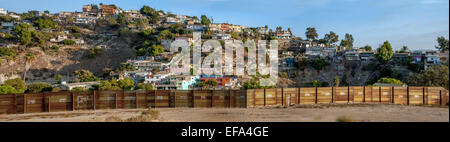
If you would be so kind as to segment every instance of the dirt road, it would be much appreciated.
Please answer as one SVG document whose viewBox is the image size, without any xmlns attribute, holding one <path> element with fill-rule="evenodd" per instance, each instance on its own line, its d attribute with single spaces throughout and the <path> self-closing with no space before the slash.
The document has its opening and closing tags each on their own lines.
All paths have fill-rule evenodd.
<svg viewBox="0 0 450 142">
<path fill-rule="evenodd" d="M 242 109 L 244 108 L 167 108 L 153 109 L 160 113 L 151 115 L 158 115 L 156 119 L 143 121 L 162 122 L 330 122 L 343 121 L 366 122 L 449 122 L 449 111 L 448 107 L 444 108 L 434 107 L 412 106 L 390 105 L 302 105 L 287 108 L 277 107 Z M 59 112 L 31 114 L 0 115 L 0 122 L 107 122 L 126 121 L 132 117 L 140 116 L 145 109 L 138 110 L 107 110 L 87 111 L 65 112 Z"/>
</svg>

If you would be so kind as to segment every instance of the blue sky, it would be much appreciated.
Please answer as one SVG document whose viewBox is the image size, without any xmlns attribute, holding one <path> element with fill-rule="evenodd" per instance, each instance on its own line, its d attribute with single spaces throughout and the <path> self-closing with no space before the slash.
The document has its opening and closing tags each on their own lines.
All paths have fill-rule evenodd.
<svg viewBox="0 0 450 142">
<path fill-rule="evenodd" d="M 304 32 L 307 27 L 316 27 L 319 33 L 320 38 L 330 31 L 334 31 L 342 37 L 347 33 L 353 34 L 355 41 L 354 45 L 358 47 L 366 45 L 370 45 L 376 48 L 386 40 L 390 41 L 395 49 L 400 49 L 402 45 L 407 45 L 411 49 L 433 49 L 437 45 L 436 38 L 439 36 L 449 37 L 449 0 L 73 0 L 69 1 L 55 0 L 0 0 L 0 7 L 10 11 L 21 12 L 32 10 L 50 10 L 51 13 L 62 11 L 80 11 L 83 4 L 97 3 L 111 4 L 115 4 L 123 9 L 139 9 L 144 5 L 148 5 L 159 10 L 169 11 L 176 14 L 181 14 L 197 16 L 204 14 L 214 18 L 214 22 L 225 22 L 249 26 L 260 26 L 269 25 L 270 29 L 279 26 L 286 28 L 290 27 L 296 36 L 305 37 Z"/>
</svg>

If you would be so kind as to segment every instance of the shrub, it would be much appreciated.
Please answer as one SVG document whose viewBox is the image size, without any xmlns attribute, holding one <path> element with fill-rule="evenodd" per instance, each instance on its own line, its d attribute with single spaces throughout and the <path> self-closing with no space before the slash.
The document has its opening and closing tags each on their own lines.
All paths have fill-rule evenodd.
<svg viewBox="0 0 450 142">
<path fill-rule="evenodd" d="M 3 94 L 12 94 L 16 93 L 15 87 L 14 89 L 13 87 L 6 85 L 1 85 L 0 88 L 0 95 Z"/>
<path fill-rule="evenodd" d="M 94 58 L 102 54 L 103 50 L 103 49 L 99 47 L 97 47 L 89 49 L 88 57 L 90 58 Z"/>
<path fill-rule="evenodd" d="M 355 121 L 350 118 L 351 117 L 345 116 L 340 116 L 342 117 L 338 117 L 336 120 L 336 122 L 353 122 Z"/>
<path fill-rule="evenodd" d="M 379 83 L 383 83 L 392 84 L 405 85 L 405 83 L 404 83 L 399 80 L 392 78 L 382 78 L 376 82 Z"/>
<path fill-rule="evenodd" d="M 137 89 L 146 90 L 153 90 L 154 88 L 152 84 L 148 84 L 140 83 L 137 85 Z"/>
<path fill-rule="evenodd" d="M 76 42 L 72 40 L 64 40 L 63 43 L 65 45 L 72 45 L 76 44 Z"/>
<path fill-rule="evenodd" d="M 83 87 L 76 87 L 72 89 L 71 92 L 83 92 L 88 90 Z"/>
<path fill-rule="evenodd" d="M 317 58 L 313 60 L 312 65 L 316 70 L 321 70 L 326 66 L 330 64 L 323 59 Z"/>
<path fill-rule="evenodd" d="M 50 84 L 41 82 L 40 83 L 36 83 L 30 84 L 27 86 L 28 90 L 26 91 L 29 93 L 38 93 L 48 91 L 52 91 L 52 86 Z"/>
<path fill-rule="evenodd" d="M 24 93 L 27 88 L 26 83 L 25 85 L 25 81 L 21 80 L 23 79 L 17 78 L 15 79 L 10 79 L 5 81 L 3 85 L 5 86 L 9 86 L 13 87 L 16 91 L 15 93 Z"/>
</svg>

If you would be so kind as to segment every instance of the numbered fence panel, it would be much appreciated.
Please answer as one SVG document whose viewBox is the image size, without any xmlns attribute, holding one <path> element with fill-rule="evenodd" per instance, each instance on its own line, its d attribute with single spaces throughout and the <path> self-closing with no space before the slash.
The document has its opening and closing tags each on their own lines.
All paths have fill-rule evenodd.
<svg viewBox="0 0 450 142">
<path fill-rule="evenodd" d="M 232 105 L 229 107 L 234 108 L 246 108 L 247 106 L 247 98 L 246 100 L 247 95 L 247 91 L 245 90 L 231 90 L 231 92 L 230 97 L 232 98 L 230 104 Z"/>
<path fill-rule="evenodd" d="M 408 103 L 407 92 L 408 88 L 406 87 L 394 87 L 394 104 L 398 104 L 407 105 Z"/>
<path fill-rule="evenodd" d="M 283 104 L 284 106 L 288 106 L 292 105 L 299 104 L 299 88 L 283 88 Z"/>
<path fill-rule="evenodd" d="M 422 105 L 424 101 L 423 99 L 424 97 L 424 88 L 422 87 L 409 87 L 409 104 L 412 105 Z"/>
<path fill-rule="evenodd" d="M 364 91 L 364 87 L 350 87 L 350 96 L 354 99 L 350 99 L 353 100 L 353 103 L 362 103 L 366 100 L 364 100 L 365 96 Z"/>
<path fill-rule="evenodd" d="M 155 107 L 158 108 L 165 108 L 170 107 L 170 103 L 169 98 L 171 91 L 169 90 L 156 90 L 155 93 L 155 100 L 154 98 L 155 103 Z"/>
<path fill-rule="evenodd" d="M 277 100 L 278 96 L 276 95 L 278 95 L 276 89 L 265 89 L 266 93 L 265 92 L 266 97 L 265 95 L 266 100 L 265 98 L 266 102 L 266 106 L 273 106 L 277 105 Z"/>
<path fill-rule="evenodd" d="M 332 89 L 333 91 L 332 87 L 319 87 L 321 88 L 317 88 L 317 103 L 320 104 L 329 104 L 333 102 Z"/>
<path fill-rule="evenodd" d="M 316 88 L 300 88 L 300 104 L 315 104 L 316 102 Z"/>
<path fill-rule="evenodd" d="M 28 94 L 24 95 L 25 99 L 24 112 L 27 113 L 32 113 L 45 112 L 44 98 L 44 94 L 42 93 L 38 93 L 36 94 Z"/>
<path fill-rule="evenodd" d="M 73 109 L 73 100 L 72 93 L 70 92 L 58 92 L 54 93 L 46 93 L 44 94 L 46 99 L 44 100 L 45 104 L 46 111 L 51 112 L 68 111 L 72 111 Z"/>
<path fill-rule="evenodd" d="M 175 107 L 193 107 L 193 91 L 177 90 L 178 91 L 174 91 L 175 98 L 174 103 Z"/>
<path fill-rule="evenodd" d="M 229 107 L 230 97 L 230 93 L 229 91 L 219 90 L 215 90 L 217 91 L 213 91 L 213 96 L 212 96 L 213 98 L 212 107 L 224 108 Z"/>
<path fill-rule="evenodd" d="M 392 103 L 392 87 L 380 87 L 381 93 L 381 103 Z"/>
<path fill-rule="evenodd" d="M 442 90 L 446 90 L 440 87 L 428 87 L 426 88 L 425 89 L 426 99 L 426 103 L 430 105 L 440 105 L 441 91 Z"/>
<path fill-rule="evenodd" d="M 117 96 L 119 95 L 121 95 L 117 93 L 122 91 L 95 91 L 98 92 L 95 96 L 95 109 L 116 109 L 117 104 L 116 99 Z"/>
<path fill-rule="evenodd" d="M 73 103 L 74 110 L 90 110 L 94 109 L 94 92 L 75 92 L 73 93 L 74 105 Z"/>
<path fill-rule="evenodd" d="M 349 91 L 348 93 L 349 88 L 347 87 L 334 87 L 334 103 L 348 103 L 349 101 Z"/>
<path fill-rule="evenodd" d="M 203 90 L 199 91 L 194 91 L 194 107 L 210 107 L 212 106 L 211 97 L 212 91 L 210 90 Z"/>
<path fill-rule="evenodd" d="M 0 95 L 0 114 L 12 114 L 16 113 L 16 99 L 15 95 Z"/>
<path fill-rule="evenodd" d="M 265 100 L 264 89 L 255 89 L 254 91 L 254 95 L 255 101 L 254 99 L 255 103 L 254 101 L 255 104 L 255 107 L 260 107 L 265 105 Z"/>
<path fill-rule="evenodd" d="M 137 108 L 136 105 L 136 92 L 134 91 L 124 91 L 123 93 L 119 93 L 117 98 L 118 106 L 117 108 L 124 109 L 133 109 Z"/>
</svg>

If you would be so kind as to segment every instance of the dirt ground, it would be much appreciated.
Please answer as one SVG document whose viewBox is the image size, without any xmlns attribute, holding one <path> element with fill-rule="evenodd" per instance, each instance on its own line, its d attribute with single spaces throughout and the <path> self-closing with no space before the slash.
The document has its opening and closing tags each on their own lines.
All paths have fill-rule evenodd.
<svg viewBox="0 0 450 142">
<path fill-rule="evenodd" d="M 247 109 L 243 108 L 167 108 L 151 109 L 151 113 L 141 113 L 150 111 L 145 109 L 131 110 L 132 109 L 112 110 L 80 111 L 70 112 L 55 112 L 49 113 L 27 114 L 0 115 L 0 122 L 131 122 L 142 122 L 140 121 L 151 122 L 337 122 L 351 122 L 443 122 L 449 122 L 449 111 L 448 107 L 443 108 L 439 107 L 410 106 L 394 105 L 378 105 L 365 104 L 363 105 L 300 105 L 286 108 L 282 107 L 250 108 Z M 153 115 L 153 118 L 139 117 Z"/>
</svg>

